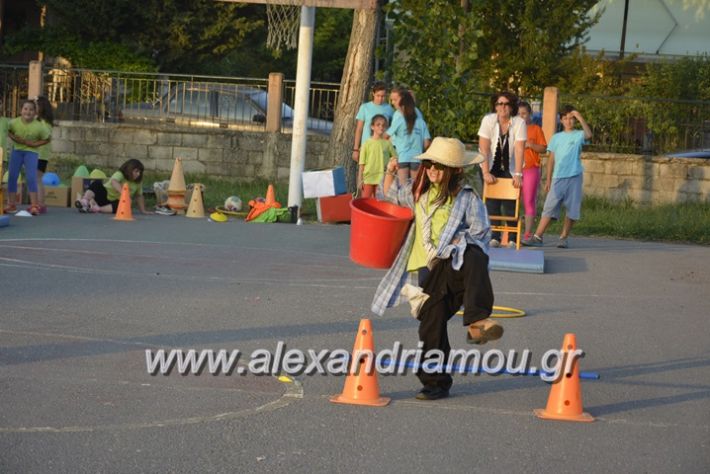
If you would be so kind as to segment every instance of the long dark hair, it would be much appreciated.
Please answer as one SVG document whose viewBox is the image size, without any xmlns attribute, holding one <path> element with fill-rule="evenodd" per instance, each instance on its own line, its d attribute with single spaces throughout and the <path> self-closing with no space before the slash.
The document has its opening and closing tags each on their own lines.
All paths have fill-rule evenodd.
<svg viewBox="0 0 710 474">
<path fill-rule="evenodd" d="M 142 181 L 144 169 L 142 162 L 136 159 L 129 159 L 120 166 L 119 170 L 128 181 L 139 183 Z M 138 178 L 134 181 L 133 181 L 132 176 L 132 172 L 136 169 L 140 170 L 140 174 Z"/>
<path fill-rule="evenodd" d="M 415 102 L 413 97 L 409 91 L 405 90 L 401 97 L 400 105 L 401 111 L 405 119 L 407 126 L 407 133 L 411 134 L 413 130 L 417 117 L 416 112 Z"/>
<path fill-rule="evenodd" d="M 48 99 L 44 96 L 38 96 L 36 100 L 37 112 L 37 118 L 40 120 L 50 124 L 52 127 L 54 124 L 53 112 L 51 104 Z"/>
<path fill-rule="evenodd" d="M 435 206 L 445 203 L 450 197 L 454 198 L 458 194 L 462 187 L 463 173 L 461 168 L 454 168 L 446 166 L 443 171 L 443 175 L 440 188 L 439 195 L 434 202 Z M 431 183 L 428 178 L 425 166 L 420 165 L 417 175 L 412 186 L 412 192 L 417 202 L 421 196 L 431 187 Z"/>
<path fill-rule="evenodd" d="M 397 107 L 404 117 L 407 127 L 407 133 L 411 135 L 417 118 L 416 112 L 416 108 L 414 99 L 410 91 L 405 87 L 397 86 L 392 89 L 392 91 L 399 95 L 400 99 L 399 103 Z"/>
</svg>

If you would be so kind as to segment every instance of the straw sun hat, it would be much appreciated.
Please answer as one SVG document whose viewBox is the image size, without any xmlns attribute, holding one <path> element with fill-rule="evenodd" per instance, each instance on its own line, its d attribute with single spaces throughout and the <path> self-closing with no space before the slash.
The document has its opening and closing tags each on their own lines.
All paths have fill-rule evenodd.
<svg viewBox="0 0 710 474">
<path fill-rule="evenodd" d="M 478 164 L 484 161 L 484 157 L 479 153 L 466 151 L 465 146 L 461 141 L 455 138 L 435 137 L 427 151 L 416 157 L 420 160 L 428 160 L 442 164 L 452 168 L 458 168 Z"/>
</svg>

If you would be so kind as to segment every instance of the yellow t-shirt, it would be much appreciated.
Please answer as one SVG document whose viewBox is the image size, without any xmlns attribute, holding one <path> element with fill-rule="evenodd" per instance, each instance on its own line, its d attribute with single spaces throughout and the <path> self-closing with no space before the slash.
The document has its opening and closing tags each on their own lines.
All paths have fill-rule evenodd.
<svg viewBox="0 0 710 474">
<path fill-rule="evenodd" d="M 127 183 L 129 187 L 130 195 L 133 197 L 140 195 L 142 195 L 142 184 L 130 181 L 126 179 L 121 171 L 116 171 L 109 179 L 104 182 L 104 186 L 107 191 L 107 199 L 110 201 L 120 200 L 120 193 L 116 191 L 111 184 L 111 180 L 115 180 L 123 186 L 123 184 Z"/>
<path fill-rule="evenodd" d="M 9 124 L 8 130 L 17 136 L 24 139 L 33 141 L 49 139 L 51 133 L 43 123 L 37 120 L 33 120 L 27 124 L 19 117 L 18 117 L 11 120 Z M 38 152 L 38 147 L 30 147 L 18 143 L 11 140 L 15 149 L 20 150 Z"/>
<path fill-rule="evenodd" d="M 360 157 L 359 164 L 364 166 L 363 171 L 363 184 L 379 185 L 383 178 L 385 167 L 391 157 L 395 157 L 396 153 L 392 144 L 389 140 L 370 138 L 365 142 L 360 151 Z"/>
<path fill-rule="evenodd" d="M 432 184 L 425 196 L 421 196 L 415 207 L 415 234 L 414 241 L 407 265 L 407 271 L 415 271 L 426 266 L 427 260 L 427 253 L 423 244 L 422 231 L 422 225 L 433 206 L 433 204 L 439 194 L 440 186 L 437 184 Z M 433 246 L 438 248 L 440 236 L 450 216 L 453 206 L 453 200 L 450 196 L 446 202 L 439 206 L 434 212 L 431 222 L 431 237 Z M 425 205 L 422 210 L 422 203 Z"/>
</svg>

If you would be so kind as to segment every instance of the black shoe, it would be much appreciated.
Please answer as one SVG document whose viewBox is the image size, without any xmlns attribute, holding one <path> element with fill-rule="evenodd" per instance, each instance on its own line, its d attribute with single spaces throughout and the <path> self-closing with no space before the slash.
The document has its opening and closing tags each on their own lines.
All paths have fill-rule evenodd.
<svg viewBox="0 0 710 474">
<path fill-rule="evenodd" d="M 438 387 L 431 388 L 425 387 L 414 397 L 418 400 L 427 400 L 427 401 L 440 399 L 449 397 L 449 390 Z"/>
</svg>

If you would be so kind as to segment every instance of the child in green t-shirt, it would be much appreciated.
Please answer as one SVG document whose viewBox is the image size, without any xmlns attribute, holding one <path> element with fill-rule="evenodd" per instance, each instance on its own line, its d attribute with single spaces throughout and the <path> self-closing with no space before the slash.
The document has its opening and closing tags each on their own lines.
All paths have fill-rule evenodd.
<svg viewBox="0 0 710 474">
<path fill-rule="evenodd" d="M 128 184 L 130 195 L 134 197 L 139 209 L 142 214 L 151 214 L 145 208 L 145 203 L 142 191 L 142 182 L 144 166 L 138 159 L 129 159 L 105 182 L 98 180 L 92 181 L 89 187 L 83 196 L 75 202 L 75 207 L 77 207 L 80 213 L 104 213 L 115 214 L 117 211 L 121 193 L 124 184 Z"/>
<path fill-rule="evenodd" d="M 43 124 L 36 119 L 37 108 L 33 101 L 28 100 L 23 103 L 20 116 L 10 121 L 8 129 L 8 136 L 11 140 L 14 148 L 10 157 L 8 169 L 8 205 L 4 212 L 12 213 L 17 212 L 16 201 L 17 186 L 20 170 L 24 167 L 31 205 L 28 210 L 33 215 L 39 215 L 37 174 L 38 160 L 38 148 L 49 141 L 49 131 Z"/>
<path fill-rule="evenodd" d="M 383 137 L 388 125 L 387 118 L 383 115 L 378 114 L 373 117 L 370 126 L 372 134 L 370 138 L 365 141 L 360 151 L 358 178 L 358 189 L 361 189 L 361 196 L 364 198 L 375 197 L 377 188 L 383 180 L 385 164 L 389 162 L 390 158 L 397 156 L 393 146 L 391 142 Z"/>
</svg>

